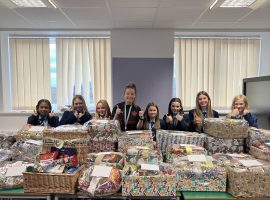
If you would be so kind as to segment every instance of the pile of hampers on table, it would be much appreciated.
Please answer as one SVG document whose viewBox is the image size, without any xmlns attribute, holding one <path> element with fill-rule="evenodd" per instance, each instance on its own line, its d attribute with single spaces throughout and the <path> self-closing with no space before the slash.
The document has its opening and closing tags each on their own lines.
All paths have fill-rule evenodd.
<svg viewBox="0 0 270 200">
<path fill-rule="evenodd" d="M 83 125 L 66 125 L 53 128 L 25 125 L 18 133 L 0 131 L 0 189 L 24 187 L 24 192 L 37 193 L 58 193 L 73 194 L 79 191 L 91 196 L 104 196 L 120 193 L 124 196 L 175 196 L 177 191 L 204 191 L 229 192 L 235 197 L 270 197 L 270 132 L 266 130 L 256 129 L 248 126 L 247 122 L 243 120 L 209 118 L 205 120 L 204 133 L 157 130 L 155 142 L 150 131 L 137 131 L 121 132 L 118 121 L 108 120 L 92 120 Z"/>
</svg>

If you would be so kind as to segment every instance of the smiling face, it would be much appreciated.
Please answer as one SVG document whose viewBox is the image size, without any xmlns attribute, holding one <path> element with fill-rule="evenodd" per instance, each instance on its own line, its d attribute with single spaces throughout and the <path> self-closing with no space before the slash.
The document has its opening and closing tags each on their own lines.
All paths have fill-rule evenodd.
<svg viewBox="0 0 270 200">
<path fill-rule="evenodd" d="M 104 117 L 106 113 L 106 109 L 104 104 L 103 106 L 103 102 L 102 104 L 101 102 L 97 104 L 96 110 L 99 116 L 100 117 Z"/>
<path fill-rule="evenodd" d="M 73 105 L 73 109 L 77 111 L 78 112 L 82 113 L 83 111 L 84 105 L 82 100 L 78 98 L 77 98 L 75 99 L 74 100 Z"/>
<path fill-rule="evenodd" d="M 239 99 L 235 101 L 234 105 L 234 109 L 238 109 L 239 113 L 242 114 L 243 114 L 246 106 L 244 100 L 243 99 Z"/>
<path fill-rule="evenodd" d="M 177 113 L 181 110 L 181 106 L 179 102 L 172 102 L 171 106 L 171 110 L 173 113 Z"/>
<path fill-rule="evenodd" d="M 44 117 L 48 116 L 49 112 L 50 114 L 50 109 L 49 105 L 45 102 L 44 102 L 40 103 L 40 104 L 38 108 L 38 111 L 39 115 Z"/>
<path fill-rule="evenodd" d="M 129 105 L 133 104 L 135 102 L 136 94 L 134 89 L 132 88 L 127 88 L 125 91 L 124 95 L 124 99 L 126 104 Z"/>
<path fill-rule="evenodd" d="M 199 95 L 198 99 L 198 103 L 202 110 L 203 108 L 203 110 L 206 109 L 207 109 L 208 104 L 209 100 L 207 96 L 202 94 L 200 95 Z"/>
<path fill-rule="evenodd" d="M 154 106 L 150 106 L 148 110 L 148 115 L 150 119 L 155 119 L 158 113 L 158 111 L 156 107 Z"/>
</svg>

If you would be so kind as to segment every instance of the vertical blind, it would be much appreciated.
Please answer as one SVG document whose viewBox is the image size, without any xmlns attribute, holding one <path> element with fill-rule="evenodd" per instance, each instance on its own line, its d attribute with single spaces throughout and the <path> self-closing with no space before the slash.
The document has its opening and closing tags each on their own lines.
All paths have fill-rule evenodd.
<svg viewBox="0 0 270 200">
<path fill-rule="evenodd" d="M 232 100 L 234 96 L 242 93 L 242 82 L 243 78 L 255 77 L 259 75 L 259 65 L 260 43 L 260 39 L 231 39 L 203 38 L 175 38 L 175 65 L 176 87 L 176 95 L 182 99 L 185 108 L 191 108 L 195 107 L 195 101 L 196 95 L 199 91 L 203 90 L 208 92 L 212 100 L 212 104 L 215 108 L 224 109 L 230 108 Z"/>
</svg>

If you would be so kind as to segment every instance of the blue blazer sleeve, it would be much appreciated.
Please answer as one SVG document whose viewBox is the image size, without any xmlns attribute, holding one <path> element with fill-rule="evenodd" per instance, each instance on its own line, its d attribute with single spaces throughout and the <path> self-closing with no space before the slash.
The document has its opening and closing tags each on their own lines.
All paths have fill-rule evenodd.
<svg viewBox="0 0 270 200">
<path fill-rule="evenodd" d="M 194 132 L 196 131 L 194 121 L 194 109 L 193 109 L 189 111 L 189 131 Z"/>
<path fill-rule="evenodd" d="M 92 119 L 92 117 L 90 113 L 88 112 L 87 112 L 80 118 L 79 123 L 82 124 L 83 124 L 88 121 Z"/>
<path fill-rule="evenodd" d="M 36 125 L 38 124 L 38 116 L 32 115 L 28 117 L 27 124 Z"/>
<path fill-rule="evenodd" d="M 77 119 L 73 113 L 74 112 L 69 111 L 65 111 L 63 114 L 63 115 L 60 121 L 59 125 L 74 124 L 77 120 Z"/>
<path fill-rule="evenodd" d="M 258 128 L 258 123 L 257 122 L 258 120 L 256 116 L 251 114 L 252 113 L 246 113 L 248 114 L 244 115 L 243 116 L 246 121 L 248 121 L 249 125 L 250 126 Z"/>
<path fill-rule="evenodd" d="M 48 119 L 48 124 L 52 127 L 57 127 L 59 124 L 59 117 L 58 116 L 54 116 Z"/>
</svg>

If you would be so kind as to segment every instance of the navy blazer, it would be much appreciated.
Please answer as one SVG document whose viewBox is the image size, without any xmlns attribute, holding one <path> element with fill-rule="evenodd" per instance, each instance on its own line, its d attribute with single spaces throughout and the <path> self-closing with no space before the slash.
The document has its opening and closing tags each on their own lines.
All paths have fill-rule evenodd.
<svg viewBox="0 0 270 200">
<path fill-rule="evenodd" d="M 60 125 L 73 124 L 77 122 L 81 124 L 82 125 L 86 122 L 92 119 L 92 117 L 89 112 L 86 112 L 81 118 L 77 119 L 73 112 L 74 111 L 65 111 L 63 114 L 63 115 L 60 121 Z"/>
<path fill-rule="evenodd" d="M 35 126 L 40 125 L 42 125 L 39 122 L 39 115 L 35 116 L 36 115 L 32 115 L 28 117 L 27 124 L 30 124 Z M 57 116 L 53 116 L 51 117 L 52 118 L 48 117 L 48 125 L 52 127 L 57 127 L 59 124 L 59 117 Z"/>
<path fill-rule="evenodd" d="M 165 114 L 163 118 L 164 124 L 164 129 L 167 130 L 173 130 L 184 131 L 188 131 L 189 129 L 189 115 L 185 114 L 184 113 L 183 118 L 180 122 L 179 120 L 176 126 L 175 126 L 172 124 L 166 122 L 166 116 Z"/>
</svg>

